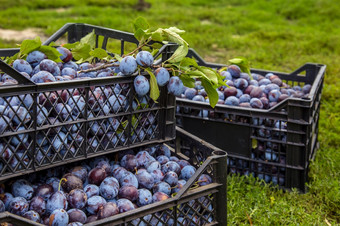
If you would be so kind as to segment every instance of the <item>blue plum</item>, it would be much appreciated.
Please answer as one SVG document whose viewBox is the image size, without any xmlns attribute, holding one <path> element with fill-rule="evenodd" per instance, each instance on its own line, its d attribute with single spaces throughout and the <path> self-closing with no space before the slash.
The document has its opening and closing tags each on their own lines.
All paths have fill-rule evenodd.
<svg viewBox="0 0 340 226">
<path fill-rule="evenodd" d="M 183 93 L 184 89 L 184 87 L 183 83 L 179 77 L 177 76 L 172 76 L 170 79 L 168 84 L 167 87 L 169 93 L 175 95 L 175 96 L 179 96 Z"/>
<path fill-rule="evenodd" d="M 164 86 L 169 82 L 170 76 L 170 75 L 167 69 L 162 67 L 158 68 L 157 68 L 154 72 L 157 82 L 158 85 L 162 87 L 163 86 Z"/>
<path fill-rule="evenodd" d="M 227 70 L 231 75 L 233 78 L 239 78 L 241 73 L 241 70 L 239 66 L 235 65 L 230 65 Z"/>
<path fill-rule="evenodd" d="M 145 67 L 150 67 L 153 63 L 154 59 L 151 53 L 147 51 L 140 51 L 136 56 L 136 60 L 138 64 L 139 65 Z"/>
<path fill-rule="evenodd" d="M 106 177 L 102 182 L 99 187 L 99 191 L 101 196 L 107 200 L 109 200 L 115 198 L 118 194 L 120 186 L 119 187 L 119 182 L 116 178 L 112 177 Z"/>
<path fill-rule="evenodd" d="M 69 222 L 69 217 L 67 213 L 64 209 L 55 209 L 51 214 L 49 218 L 49 225 L 52 226 L 58 226 L 67 225 Z"/>
<path fill-rule="evenodd" d="M 119 213 L 122 213 L 135 209 L 135 206 L 134 205 L 130 200 L 126 199 L 119 199 L 117 200 L 117 204 L 119 211 Z"/>
<path fill-rule="evenodd" d="M 197 183 L 198 183 L 199 186 L 202 186 L 207 185 L 213 182 L 211 177 L 210 176 L 206 174 L 202 174 L 199 178 Z"/>
<path fill-rule="evenodd" d="M 138 189 L 138 193 L 137 204 L 139 207 L 147 205 L 152 203 L 152 194 L 148 189 L 142 188 L 143 189 Z"/>
<path fill-rule="evenodd" d="M 60 57 L 61 60 L 65 63 L 70 61 L 71 59 L 72 61 L 72 56 L 73 58 L 71 51 L 64 47 L 60 46 L 56 48 L 58 52 L 62 54 Z"/>
<path fill-rule="evenodd" d="M 261 109 L 263 108 L 263 104 L 261 100 L 257 98 L 252 98 L 250 101 L 250 106 L 253 108 Z"/>
<path fill-rule="evenodd" d="M 172 194 L 171 193 L 171 187 L 169 183 L 168 185 L 168 183 L 164 181 L 159 181 L 161 182 L 156 183 L 153 187 L 152 189 L 153 193 L 160 192 L 164 193 L 168 195 Z M 177 185 L 178 180 L 176 183 Z"/>
<path fill-rule="evenodd" d="M 42 60 L 47 59 L 47 57 L 43 52 L 36 50 L 31 52 L 27 55 L 26 61 L 30 64 L 31 64 L 33 68 L 37 66 Z"/>
<path fill-rule="evenodd" d="M 13 63 L 13 68 L 20 72 L 26 72 L 27 74 L 31 74 L 32 70 L 33 70 L 31 66 L 26 60 L 20 59 L 16 59 Z"/>
<path fill-rule="evenodd" d="M 158 192 L 154 193 L 152 198 L 153 202 L 163 201 L 164 200 L 169 199 L 169 196 L 166 194 L 162 192 Z"/>
<path fill-rule="evenodd" d="M 171 186 L 175 186 L 177 184 L 178 180 L 178 176 L 175 172 L 171 171 L 167 172 L 164 176 L 164 177 L 163 181 L 167 183 Z"/>
<path fill-rule="evenodd" d="M 140 173 L 138 172 L 136 176 L 138 181 L 139 187 L 139 188 L 143 188 L 152 189 L 152 188 L 154 185 L 154 179 L 151 174 L 150 174 L 146 171 L 144 171 Z"/>
<path fill-rule="evenodd" d="M 33 221 L 36 222 L 40 223 L 41 219 L 40 220 L 40 216 L 36 211 L 32 210 L 30 210 L 28 211 L 22 215 L 23 217 Z"/>
<path fill-rule="evenodd" d="M 226 98 L 224 104 L 227 105 L 234 106 L 238 106 L 239 104 L 239 99 L 237 97 L 233 96 L 230 96 Z"/>
<path fill-rule="evenodd" d="M 139 75 L 135 77 L 134 82 L 134 87 L 136 92 L 139 96 L 143 96 L 147 94 L 148 93 L 150 89 L 150 85 L 148 79 L 142 75 Z"/>
<path fill-rule="evenodd" d="M 99 187 L 97 185 L 91 184 L 89 184 L 85 186 L 84 189 L 85 192 L 88 198 L 92 197 L 93 196 L 98 196 L 99 194 Z"/>
<path fill-rule="evenodd" d="M 79 222 L 85 224 L 87 219 L 87 217 L 85 213 L 81 210 L 77 209 L 71 209 L 67 211 L 67 213 L 69 216 L 69 220 L 70 224 L 72 222 Z"/>
<path fill-rule="evenodd" d="M 20 180 L 16 180 L 12 185 L 12 193 L 14 196 L 15 197 L 22 197 L 26 199 L 26 200 L 30 200 L 33 196 L 34 190 L 32 186 L 27 180 L 23 179 L 18 179 Z"/>
<path fill-rule="evenodd" d="M 45 59 L 41 61 L 39 65 L 40 71 L 45 71 L 49 72 L 54 76 L 59 76 L 61 75 L 59 66 L 53 61 L 49 59 Z"/>
<path fill-rule="evenodd" d="M 35 197 L 34 196 L 30 202 L 29 209 L 29 210 L 33 210 L 39 214 L 41 216 L 45 215 L 46 211 L 46 204 L 45 200 L 42 197 L 36 196 Z"/>
<path fill-rule="evenodd" d="M 119 68 L 123 75 L 130 75 L 134 73 L 136 71 L 137 67 L 137 63 L 135 58 L 131 56 L 125 56 L 120 63 Z"/>
<path fill-rule="evenodd" d="M 115 203 L 109 202 L 107 203 L 99 209 L 98 214 L 97 212 L 98 219 L 102 219 L 113 216 L 119 213 L 119 209 L 117 205 Z"/>
<path fill-rule="evenodd" d="M 185 90 L 184 94 L 187 99 L 192 100 L 194 97 L 195 96 L 197 95 L 197 90 L 194 88 L 189 88 Z"/>
<path fill-rule="evenodd" d="M 8 210 L 10 212 L 14 214 L 21 215 L 28 211 L 29 205 L 29 204 L 25 198 L 21 197 L 17 197 L 13 198 L 9 205 Z"/>
<path fill-rule="evenodd" d="M 68 205 L 67 198 L 65 193 L 61 191 L 57 191 L 47 200 L 46 205 L 46 212 L 50 214 L 51 213 L 55 210 L 58 209 L 67 209 Z"/>
<path fill-rule="evenodd" d="M 196 171 L 195 167 L 194 167 L 190 165 L 187 166 L 183 167 L 185 168 L 182 168 L 180 176 L 180 178 L 186 180 L 186 181 L 190 179 L 195 173 Z"/>
<path fill-rule="evenodd" d="M 88 200 L 86 209 L 89 214 L 97 214 L 97 213 L 101 207 L 102 207 L 107 203 L 105 199 L 103 197 L 99 196 L 93 196 L 88 199 Z"/>
<path fill-rule="evenodd" d="M 52 82 L 56 82 L 56 79 L 55 78 L 50 72 L 46 71 L 40 71 L 38 72 L 31 77 L 31 81 L 35 83 L 43 83 Z"/>
<path fill-rule="evenodd" d="M 78 189 L 74 189 L 70 191 L 67 197 L 67 202 L 68 200 L 69 207 L 79 209 L 81 209 L 85 207 L 88 199 L 87 196 L 87 195 L 84 190 Z"/>
<path fill-rule="evenodd" d="M 135 186 L 129 185 L 125 185 L 119 189 L 118 196 L 120 198 L 124 198 L 129 200 L 133 202 L 135 202 L 138 198 L 138 190 Z"/>
</svg>

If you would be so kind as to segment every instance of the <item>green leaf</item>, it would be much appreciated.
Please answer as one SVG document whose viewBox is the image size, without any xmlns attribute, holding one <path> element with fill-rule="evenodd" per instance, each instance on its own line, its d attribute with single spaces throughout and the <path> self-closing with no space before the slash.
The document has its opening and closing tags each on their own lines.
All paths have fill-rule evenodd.
<svg viewBox="0 0 340 226">
<path fill-rule="evenodd" d="M 64 47 L 68 49 L 72 49 L 76 47 L 78 44 L 79 46 L 79 42 L 74 42 L 76 43 L 69 43 L 62 45 Z"/>
<path fill-rule="evenodd" d="M 59 46 L 59 45 L 52 41 L 48 46 L 54 47 Z"/>
<path fill-rule="evenodd" d="M 152 32 L 151 36 L 152 40 L 157 42 L 161 42 L 163 41 L 162 30 L 163 29 L 157 29 L 156 31 Z"/>
<path fill-rule="evenodd" d="M 42 43 L 39 36 L 32 40 L 28 39 L 23 41 L 20 46 L 20 56 L 26 55 L 31 52 L 38 49 L 41 45 Z"/>
<path fill-rule="evenodd" d="M 211 107 L 213 107 L 214 108 L 218 101 L 218 94 L 215 87 L 214 86 L 209 80 L 203 79 L 201 80 L 202 84 L 202 85 L 207 93 Z"/>
<path fill-rule="evenodd" d="M 182 45 L 180 45 L 173 54 L 167 61 L 171 63 L 174 63 L 182 61 L 184 59 L 188 52 L 188 45 L 184 44 Z"/>
<path fill-rule="evenodd" d="M 177 33 L 172 29 L 163 29 L 163 34 L 167 39 L 168 40 L 176 43 L 182 45 L 186 44 L 188 47 L 188 43 Z"/>
<path fill-rule="evenodd" d="M 143 29 L 139 28 L 134 32 L 134 35 L 139 42 L 141 43 L 145 41 L 145 34 L 146 34 Z"/>
<path fill-rule="evenodd" d="M 4 62 L 10 65 L 17 59 L 19 58 L 19 52 L 14 55 L 10 57 L 5 59 Z"/>
<path fill-rule="evenodd" d="M 190 77 L 190 75 L 186 74 L 182 74 L 181 73 L 180 78 L 184 85 L 185 86 L 189 88 L 194 88 L 195 86 L 195 79 Z"/>
<path fill-rule="evenodd" d="M 118 54 L 115 54 L 114 57 L 118 62 L 121 62 L 123 58 Z"/>
<path fill-rule="evenodd" d="M 93 57 L 100 59 L 102 59 L 108 56 L 107 52 L 103 49 L 99 48 L 95 48 L 94 50 L 90 51 L 90 55 Z"/>
<path fill-rule="evenodd" d="M 159 48 L 160 49 L 163 45 L 160 43 L 156 42 L 151 45 L 152 48 L 157 50 L 157 52 Z"/>
<path fill-rule="evenodd" d="M 192 66 L 197 68 L 198 66 L 198 65 L 195 59 L 187 57 L 186 57 L 182 59 L 180 63 L 181 66 Z"/>
<path fill-rule="evenodd" d="M 91 57 L 91 55 L 89 54 L 91 50 L 91 48 L 90 44 L 85 43 L 81 43 L 74 48 L 73 48 L 71 52 L 72 52 L 73 58 L 78 61 L 79 60 L 81 59 L 86 60 L 86 59 Z"/>
<path fill-rule="evenodd" d="M 46 46 L 42 45 L 44 46 L 40 46 L 39 51 L 44 52 L 42 53 L 46 54 L 47 58 L 56 62 L 61 62 L 60 56 L 62 56 L 62 54 L 55 48 L 51 46 Z"/>
<path fill-rule="evenodd" d="M 139 30 L 137 29 L 147 30 L 149 27 L 149 25 L 145 18 L 141 17 L 138 17 L 133 23 L 134 32 L 135 31 Z"/>
<path fill-rule="evenodd" d="M 178 29 L 177 27 L 171 27 L 167 29 L 178 34 L 182 34 L 185 33 L 185 30 Z"/>
<path fill-rule="evenodd" d="M 219 74 L 215 73 L 217 72 L 215 71 L 211 68 L 200 66 L 198 69 L 205 74 L 214 85 L 217 85 L 218 83 L 218 78 Z"/>
<path fill-rule="evenodd" d="M 94 29 L 93 31 L 82 38 L 81 37 L 80 44 L 88 44 L 90 47 L 90 49 L 94 49 L 96 44 L 96 37 Z"/>
<path fill-rule="evenodd" d="M 252 79 L 253 79 L 251 75 L 250 69 L 250 65 L 247 59 L 243 57 L 239 57 L 229 60 L 229 62 L 236 65 L 240 67 L 241 71 L 249 74 L 251 78 Z"/>
<path fill-rule="evenodd" d="M 146 68 L 145 70 L 149 73 L 150 77 L 150 98 L 151 98 L 156 102 L 159 97 L 160 93 L 156 78 L 154 74 L 153 73 L 150 68 Z"/>
</svg>

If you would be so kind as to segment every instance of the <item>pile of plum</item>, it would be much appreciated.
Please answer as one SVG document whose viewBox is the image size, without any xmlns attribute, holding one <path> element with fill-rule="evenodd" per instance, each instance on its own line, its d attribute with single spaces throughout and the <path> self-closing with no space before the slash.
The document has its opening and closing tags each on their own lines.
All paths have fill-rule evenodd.
<svg viewBox="0 0 340 226">
<path fill-rule="evenodd" d="M 68 167 L 64 166 L 47 170 L 45 174 L 39 173 L 32 174 L 26 179 L 16 179 L 8 183 L 2 184 L 0 198 L 0 212 L 7 211 L 46 225 L 80 225 L 102 219 L 135 209 L 149 204 L 168 199 L 175 195 L 195 173 L 196 168 L 187 161 L 173 156 L 168 146 L 162 144 L 150 147 L 142 148 L 138 151 L 128 150 L 115 155 L 110 159 L 104 156 L 82 162 Z M 143 222 L 136 220 L 131 224 L 146 225 L 160 225 L 157 219 L 149 215 L 142 218 Z M 212 183 L 212 178 L 206 174 L 202 174 L 196 183 L 197 186 L 203 186 Z M 163 221 L 173 226 L 174 220 L 170 215 L 163 214 Z M 178 216 L 178 221 L 187 222 L 186 218 L 192 218 L 190 210 L 186 216 Z M 207 216 L 211 221 L 213 217 Z M 208 207 L 212 210 L 212 206 Z"/>
<path fill-rule="evenodd" d="M 250 139 L 256 140 L 256 146 L 252 145 L 250 161 L 245 160 L 235 157 L 228 157 L 228 164 L 229 172 L 244 175 L 252 175 L 264 180 L 268 183 L 271 182 L 283 186 L 285 183 L 286 146 L 287 124 L 285 121 L 268 118 L 246 117 L 228 113 L 217 113 L 213 111 L 191 109 L 188 107 L 177 107 L 177 112 L 184 115 L 186 114 L 196 116 L 200 118 L 210 118 L 216 120 L 224 120 L 242 123 L 246 126 L 251 126 L 252 130 Z M 252 73 L 253 80 L 247 73 L 242 73 L 240 69 L 237 65 L 231 65 L 225 70 L 220 72 L 229 87 L 219 87 L 217 90 L 219 98 L 218 104 L 245 108 L 266 109 L 270 109 L 289 97 L 298 98 L 307 98 L 311 89 L 311 84 L 305 84 L 303 87 L 297 86 L 292 87 L 284 82 L 276 75 L 272 73 L 268 73 L 264 76 Z M 207 94 L 203 88 L 200 81 L 196 81 L 194 88 L 186 88 L 179 97 L 194 101 L 209 102 Z M 271 163 L 277 163 L 283 166 L 276 166 Z M 181 123 L 180 119 L 176 120 Z"/>
<path fill-rule="evenodd" d="M 42 83 L 73 80 L 97 78 L 108 77 L 116 75 L 121 76 L 125 76 L 136 75 L 137 68 L 153 68 L 156 79 L 159 86 L 163 86 L 168 85 L 168 92 L 177 95 L 183 90 L 183 84 L 177 75 L 170 78 L 170 74 L 166 68 L 154 65 L 154 59 L 151 53 L 147 51 L 141 51 L 135 56 L 126 56 L 119 62 L 112 63 L 113 66 L 99 68 L 105 64 L 101 62 L 94 64 L 85 62 L 78 65 L 75 61 L 71 61 L 73 57 L 71 51 L 61 46 L 56 49 L 63 55 L 59 58 L 63 61 L 57 63 L 52 60 L 48 59 L 46 55 L 40 51 L 36 50 L 31 52 L 27 55 L 26 60 L 22 59 L 16 59 L 13 63 L 13 68 L 35 83 Z M 142 75 L 137 75 L 134 80 L 134 86 L 136 93 L 140 96 L 146 95 L 150 90 L 150 84 L 148 79 Z M 4 85 L 17 84 L 17 81 L 7 74 L 2 74 L 0 80 L 0 85 Z"/>
<path fill-rule="evenodd" d="M 219 98 L 218 103 L 231 106 L 237 106 L 247 108 L 268 109 L 276 105 L 289 97 L 300 98 L 307 97 L 311 88 L 311 84 L 305 84 L 303 87 L 297 86 L 292 87 L 284 82 L 276 75 L 272 73 L 268 73 L 264 76 L 253 73 L 252 75 L 253 79 L 246 73 L 242 73 L 240 69 L 237 65 L 230 65 L 228 68 L 220 73 L 224 78 L 224 80 L 229 87 L 223 86 L 219 87 L 217 90 Z M 195 88 L 187 88 L 186 86 L 180 97 L 192 100 L 194 101 L 209 102 L 206 91 L 203 88 L 200 81 L 195 81 Z M 210 113 L 206 110 L 200 113 L 204 117 L 208 117 Z"/>
<path fill-rule="evenodd" d="M 0 139 L 0 154 L 1 158 L 0 167 L 1 172 L 5 164 L 14 169 L 23 169 L 33 161 L 26 151 L 33 148 L 32 143 L 36 142 L 36 161 L 48 163 L 47 157 L 53 159 L 55 155 L 65 156 L 68 152 L 75 156 L 82 145 L 86 142 L 89 152 L 95 152 L 120 145 L 126 145 L 127 139 L 131 137 L 131 143 L 141 142 L 155 138 L 158 132 L 157 121 L 157 108 L 137 114 L 133 114 L 131 134 L 126 134 L 127 126 L 126 122 L 132 113 L 138 109 L 152 108 L 157 105 L 148 95 L 150 87 L 149 82 L 143 75 L 137 75 L 134 80 L 134 84 L 124 83 L 117 83 L 109 85 L 92 87 L 86 89 L 81 87 L 38 93 L 36 99 L 33 94 L 12 95 L 0 97 L 0 135 L 10 134 Z M 35 83 L 41 83 L 98 78 L 114 76 L 129 76 L 137 71 L 137 65 L 144 67 L 152 66 L 154 59 L 148 51 L 140 51 L 135 57 L 131 56 L 124 57 L 120 63 L 118 62 L 113 66 L 94 71 L 82 72 L 81 71 L 101 66 L 104 63 L 91 64 L 87 62 L 78 65 L 76 62 L 72 61 L 72 53 L 64 47 L 57 47 L 58 51 L 63 54 L 60 58 L 63 62 L 57 63 L 47 58 L 45 54 L 39 51 L 34 51 L 28 54 L 26 60 L 18 59 L 13 62 L 13 67 Z M 165 86 L 170 79 L 168 71 L 164 68 L 160 67 L 154 71 L 159 85 Z M 7 74 L 1 74 L 1 85 L 17 84 L 17 81 Z M 42 129 L 34 136 L 27 132 L 35 127 L 42 128 L 61 124 L 50 129 Z M 89 121 L 87 125 L 88 129 L 84 132 L 84 119 Z M 134 86 L 137 94 L 130 98 Z M 121 112 L 124 116 L 115 116 Z M 96 119 L 102 116 L 102 120 Z M 18 133 L 13 136 L 13 132 Z M 25 165 L 21 164 L 20 159 Z"/>
</svg>

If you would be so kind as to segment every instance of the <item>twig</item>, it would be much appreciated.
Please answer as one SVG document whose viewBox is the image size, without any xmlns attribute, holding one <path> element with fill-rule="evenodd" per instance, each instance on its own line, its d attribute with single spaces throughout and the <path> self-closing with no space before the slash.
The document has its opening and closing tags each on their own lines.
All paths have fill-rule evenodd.
<svg viewBox="0 0 340 226">
<path fill-rule="evenodd" d="M 120 65 L 115 63 L 111 63 L 109 64 L 104 64 L 97 67 L 92 68 L 84 70 L 80 70 L 79 73 L 85 72 L 84 73 L 100 70 L 103 69 L 110 67 L 113 67 L 118 66 Z"/>
<path fill-rule="evenodd" d="M 253 226 L 253 225 L 252 221 L 250 217 L 247 213 L 246 211 L 246 213 L 247 217 L 251 226 Z"/>
</svg>

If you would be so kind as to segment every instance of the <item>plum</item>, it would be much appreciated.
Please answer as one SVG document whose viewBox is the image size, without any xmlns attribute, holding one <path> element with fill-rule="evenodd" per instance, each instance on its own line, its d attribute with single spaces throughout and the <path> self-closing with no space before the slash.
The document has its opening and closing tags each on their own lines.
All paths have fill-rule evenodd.
<svg viewBox="0 0 340 226">
<path fill-rule="evenodd" d="M 20 59 L 16 59 L 13 63 L 13 68 L 20 72 L 26 72 L 27 74 L 31 74 L 32 70 L 33 70 L 31 66 L 26 60 Z"/>
<path fill-rule="evenodd" d="M 169 198 L 170 197 L 166 194 L 162 192 L 157 192 L 155 193 L 154 193 L 152 198 L 154 203 L 155 202 L 156 202 L 165 200 Z"/>
<path fill-rule="evenodd" d="M 137 64 L 136 59 L 132 56 L 125 56 L 120 63 L 119 68 L 123 75 L 129 75 L 133 74 L 136 70 L 137 68 Z"/>
<path fill-rule="evenodd" d="M 53 189 L 52 185 L 48 184 L 41 184 L 43 185 L 38 186 L 36 190 L 35 188 L 35 196 L 39 196 L 42 197 L 45 201 L 50 198 L 50 196 L 54 193 L 54 189 Z"/>
<path fill-rule="evenodd" d="M 22 215 L 23 217 L 33 221 L 36 222 L 40 223 L 41 219 L 40 220 L 40 216 L 36 211 L 32 210 L 30 210 L 26 212 Z"/>
<path fill-rule="evenodd" d="M 23 179 L 18 179 L 20 180 L 16 180 L 12 185 L 12 193 L 14 197 L 22 197 L 26 199 L 26 200 L 30 200 L 33 196 L 34 190 L 32 186 L 27 180 Z"/>
<path fill-rule="evenodd" d="M 183 93 L 184 89 L 184 87 L 183 83 L 179 77 L 177 76 L 172 76 L 169 80 L 167 87 L 169 93 L 175 95 L 175 96 L 179 96 Z"/>
<path fill-rule="evenodd" d="M 88 200 L 86 209 L 89 214 L 97 214 L 98 210 L 99 212 L 100 207 L 104 206 L 107 202 L 106 201 L 103 197 L 99 196 L 93 196 L 88 199 Z"/>
<path fill-rule="evenodd" d="M 157 68 L 154 72 L 157 82 L 158 85 L 162 87 L 163 86 L 164 86 L 169 82 L 170 76 L 170 75 L 167 69 L 162 67 L 158 68 Z"/>
<path fill-rule="evenodd" d="M 239 78 L 241 73 L 241 70 L 239 66 L 235 65 L 230 65 L 227 70 L 231 75 L 233 78 Z"/>
<path fill-rule="evenodd" d="M 73 58 L 71 51 L 64 47 L 60 46 L 56 48 L 58 52 L 62 54 L 60 57 L 61 60 L 65 63 L 70 61 L 71 59 L 72 61 L 72 56 Z"/>
<path fill-rule="evenodd" d="M 135 206 L 134 205 L 130 200 L 126 199 L 122 198 L 124 199 L 119 199 L 117 200 L 117 204 L 119 211 L 119 213 L 122 213 L 135 209 Z"/>
<path fill-rule="evenodd" d="M 29 204 L 25 198 L 21 197 L 16 197 L 14 198 L 13 198 L 9 205 L 8 210 L 10 212 L 14 214 L 20 215 L 20 216 L 24 214 L 24 213 L 28 211 L 29 205 Z"/>
<path fill-rule="evenodd" d="M 31 64 L 33 68 L 40 64 L 41 61 L 45 59 L 47 59 L 47 57 L 43 52 L 36 50 L 34 51 L 33 51 L 29 53 L 28 54 L 26 58 L 26 61 L 30 64 Z"/>
<path fill-rule="evenodd" d="M 46 205 L 46 212 L 50 214 L 51 213 L 55 210 L 58 209 L 67 209 L 68 205 L 67 198 L 65 193 L 61 191 L 57 191 L 47 200 Z"/>
<path fill-rule="evenodd" d="M 52 226 L 67 225 L 69 222 L 69 217 L 67 213 L 64 209 L 55 209 L 51 214 L 49 218 L 49 225 Z"/>
<path fill-rule="evenodd" d="M 161 181 L 157 183 L 153 186 L 152 191 L 155 195 L 156 192 L 161 192 L 166 194 L 169 195 L 171 194 L 171 187 L 167 182 Z"/>
<path fill-rule="evenodd" d="M 67 211 L 67 212 L 69 216 L 69 220 L 70 224 L 72 222 L 79 222 L 85 224 L 87 220 L 87 216 L 86 215 L 82 210 L 78 209 L 71 209 Z"/>
<path fill-rule="evenodd" d="M 119 213 L 119 209 L 115 203 L 109 202 L 104 205 L 105 206 L 100 207 L 98 213 L 97 212 L 98 219 L 103 219 L 108 217 L 113 216 Z"/>
<path fill-rule="evenodd" d="M 100 185 L 99 189 L 100 195 L 106 199 L 107 200 L 113 199 L 114 198 L 118 195 L 119 189 L 120 188 L 119 183 L 117 179 L 113 177 L 106 177 L 102 182 Z"/>
<path fill-rule="evenodd" d="M 84 190 L 78 189 L 74 189 L 70 191 L 67 197 L 67 202 L 68 200 L 69 207 L 79 209 L 81 209 L 85 207 L 88 199 L 87 200 L 87 195 Z"/>
<path fill-rule="evenodd" d="M 138 191 L 136 187 L 131 185 L 126 185 L 124 186 L 119 189 L 118 196 L 119 198 L 123 198 L 128 199 L 133 202 L 135 202 L 137 200 L 138 196 Z"/>
<path fill-rule="evenodd" d="M 35 198 L 34 196 L 30 202 L 29 206 L 29 210 L 33 210 L 39 214 L 40 216 L 44 216 L 46 212 L 46 204 L 45 200 L 41 197 L 39 196 L 35 196 Z"/>
<path fill-rule="evenodd" d="M 104 168 L 96 167 L 90 171 L 88 175 L 88 179 L 90 184 L 94 184 L 98 186 L 102 183 L 102 182 L 107 176 L 106 170 Z"/>
</svg>

